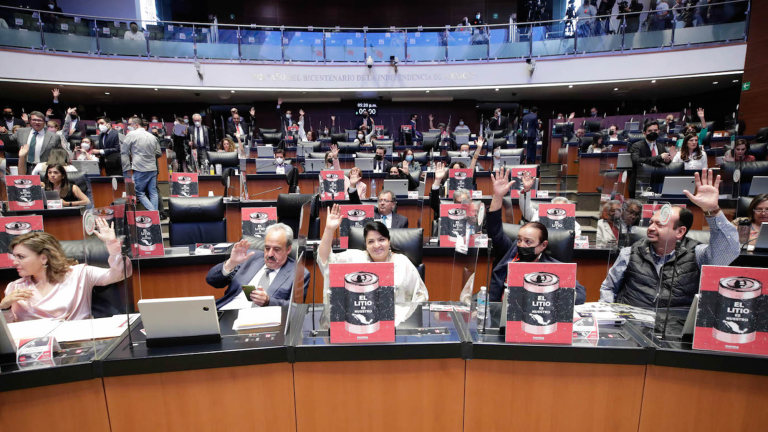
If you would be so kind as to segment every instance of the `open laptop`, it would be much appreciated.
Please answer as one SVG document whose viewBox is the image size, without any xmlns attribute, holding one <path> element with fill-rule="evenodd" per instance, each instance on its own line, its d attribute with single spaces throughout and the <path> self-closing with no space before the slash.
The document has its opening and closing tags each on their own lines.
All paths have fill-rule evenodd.
<svg viewBox="0 0 768 432">
<path fill-rule="evenodd" d="M 467 166 L 465 167 L 469 168 L 471 163 L 471 158 L 469 157 L 451 157 L 450 162 L 450 166 L 454 166 L 452 165 L 458 162 L 462 162 Z"/>
<path fill-rule="evenodd" d="M 662 196 L 684 196 L 684 189 L 694 194 L 695 190 L 695 177 L 665 177 L 661 193 Z"/>
<path fill-rule="evenodd" d="M 305 159 L 304 164 L 304 172 L 319 172 L 325 169 L 325 159 Z"/>
<path fill-rule="evenodd" d="M 631 169 L 632 165 L 631 154 L 627 153 L 628 154 L 619 154 L 617 158 L 617 162 L 616 167 L 618 169 Z"/>
<path fill-rule="evenodd" d="M 300 142 L 297 146 L 297 157 L 303 157 L 307 156 L 310 152 L 314 151 L 313 149 L 316 144 L 317 143 L 304 142 Z"/>
<path fill-rule="evenodd" d="M 266 159 L 255 159 L 256 167 L 256 172 L 260 174 L 267 173 L 275 173 L 277 168 L 274 159 L 270 159 L 264 158 Z M 285 164 L 291 165 L 290 161 L 285 161 Z"/>
<path fill-rule="evenodd" d="M 470 134 L 456 134 L 455 137 L 456 143 L 458 146 L 469 143 Z"/>
<path fill-rule="evenodd" d="M 15 354 L 17 350 L 17 346 L 7 325 L 4 314 L 0 314 L 0 361 L 3 363 L 11 363 L 15 358 Z"/>
<path fill-rule="evenodd" d="M 762 223 L 757 239 L 755 241 L 754 250 L 764 250 L 768 249 L 768 223 Z"/>
<path fill-rule="evenodd" d="M 624 130 L 628 132 L 632 132 L 641 130 L 640 129 L 640 123 L 638 122 L 625 122 Z"/>
<path fill-rule="evenodd" d="M 404 180 L 396 179 L 392 180 L 388 179 L 384 179 L 384 190 L 388 190 L 392 191 L 395 195 L 399 197 L 408 195 L 408 179 Z"/>
<path fill-rule="evenodd" d="M 431 134 L 438 134 L 440 133 L 440 129 L 429 129 L 428 133 L 429 132 Z"/>
<path fill-rule="evenodd" d="M 394 145 L 392 144 L 382 145 L 384 144 L 380 144 L 375 146 L 377 148 L 384 148 L 385 150 L 385 155 L 390 156 L 392 156 L 393 152 L 393 149 Z"/>
<path fill-rule="evenodd" d="M 274 156 L 274 149 L 275 148 L 270 145 L 268 146 L 260 146 L 256 147 L 257 151 L 257 157 L 260 158 L 273 158 Z"/>
<path fill-rule="evenodd" d="M 78 160 L 74 160 L 70 162 L 78 171 L 83 173 L 87 175 L 102 175 L 99 167 L 99 162 L 97 161 L 84 160 L 82 161 Z"/>
<path fill-rule="evenodd" d="M 373 171 L 374 163 L 374 159 L 372 158 L 355 158 L 355 167 L 356 167 L 363 171 Z"/>
<path fill-rule="evenodd" d="M 748 196 L 756 196 L 763 193 L 768 193 L 768 176 L 754 176 L 751 183 L 749 192 Z"/>
<path fill-rule="evenodd" d="M 188 343 L 192 341 L 207 342 L 207 343 L 219 341 L 221 336 L 215 300 L 213 296 L 202 296 L 198 297 L 167 298 L 159 299 L 145 299 L 137 301 L 143 325 L 146 333 L 148 346 L 158 346 L 182 343 Z"/>
<path fill-rule="evenodd" d="M 520 161 L 521 157 L 519 156 L 502 156 L 499 160 L 499 164 L 502 166 L 507 165 L 505 166 L 512 167 L 510 166 L 520 165 Z"/>
</svg>

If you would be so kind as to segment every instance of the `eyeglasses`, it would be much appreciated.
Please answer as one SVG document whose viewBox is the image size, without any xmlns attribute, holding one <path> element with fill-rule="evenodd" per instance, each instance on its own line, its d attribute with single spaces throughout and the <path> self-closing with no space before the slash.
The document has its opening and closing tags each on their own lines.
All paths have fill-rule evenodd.
<svg viewBox="0 0 768 432">
<path fill-rule="evenodd" d="M 753 212 L 754 214 L 759 215 L 768 215 L 768 209 L 754 209 Z"/>
<path fill-rule="evenodd" d="M 393 200 L 379 199 L 378 202 L 384 204 L 386 204 L 394 202 Z"/>
</svg>

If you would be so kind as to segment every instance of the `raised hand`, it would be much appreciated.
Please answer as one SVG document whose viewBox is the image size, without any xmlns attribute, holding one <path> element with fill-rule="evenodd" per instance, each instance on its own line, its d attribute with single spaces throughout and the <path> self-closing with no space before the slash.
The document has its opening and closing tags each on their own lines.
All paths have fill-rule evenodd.
<svg viewBox="0 0 768 432">
<path fill-rule="evenodd" d="M 336 117 L 335 116 L 331 116 L 331 121 L 334 122 L 335 122 Z"/>
<path fill-rule="evenodd" d="M 2 126 L 0 126 L 0 133 L 4 133 L 2 134 L 8 133 L 8 131 L 6 127 Z"/>
<path fill-rule="evenodd" d="M 695 176 L 696 193 L 695 195 L 685 189 L 684 192 L 688 199 L 706 212 L 714 210 L 718 208 L 719 196 L 719 187 L 721 179 L 719 174 L 713 181 L 713 170 L 703 169 L 701 175 L 697 172 Z"/>
<path fill-rule="evenodd" d="M 53 114 L 53 109 L 49 108 L 46 112 L 46 118 L 50 118 Z"/>
<path fill-rule="evenodd" d="M 21 119 L 26 123 L 28 123 L 28 121 L 29 117 L 27 113 L 22 113 L 21 115 Z"/>
<path fill-rule="evenodd" d="M 29 149 L 29 144 L 25 144 L 20 148 L 19 153 L 19 159 L 25 160 L 26 156 L 28 155 Z"/>
<path fill-rule="evenodd" d="M 499 197 L 502 198 L 509 194 L 512 186 L 514 182 L 506 180 L 511 177 L 511 169 L 501 169 L 495 173 L 491 173 L 492 186 L 495 197 Z"/>
<path fill-rule="evenodd" d="M 251 116 L 254 116 L 255 118 L 255 108 L 251 108 L 249 112 Z"/>
<path fill-rule="evenodd" d="M 98 217 L 96 221 L 97 230 L 93 231 L 96 237 L 106 244 L 112 242 L 116 240 L 116 236 L 113 228 L 108 224 L 104 218 Z"/>
<path fill-rule="evenodd" d="M 247 240 L 241 240 L 234 245 L 231 253 L 230 257 L 225 265 L 230 271 L 236 266 L 241 264 L 255 254 L 254 250 L 249 252 L 250 244 Z"/>
<path fill-rule="evenodd" d="M 410 162 L 407 161 L 403 161 L 402 164 L 402 171 L 407 174 L 409 173 L 409 166 Z"/>
<path fill-rule="evenodd" d="M 429 114 L 428 117 L 428 118 L 431 122 L 434 118 L 432 114 Z"/>
<path fill-rule="evenodd" d="M 280 98 L 278 98 L 278 105 L 282 105 L 283 100 Z"/>
<path fill-rule="evenodd" d="M 433 180 L 437 183 L 441 183 L 446 177 L 448 173 L 448 170 L 443 162 L 440 162 L 436 164 L 435 171 L 435 180 Z"/>
<path fill-rule="evenodd" d="M 350 187 L 354 188 L 358 185 L 357 184 L 361 179 L 357 171 L 351 171 L 349 175 Z"/>
<path fill-rule="evenodd" d="M 338 157 L 338 146 L 337 144 L 333 144 L 332 146 L 331 144 L 331 149 L 332 157 L 335 159 L 339 158 Z"/>
<path fill-rule="evenodd" d="M 302 110 L 304 109 L 300 109 L 299 111 L 299 115 L 303 117 L 305 114 L 306 113 Z"/>
<path fill-rule="evenodd" d="M 484 143 L 484 139 L 482 137 L 478 137 L 477 140 L 477 144 L 476 149 L 474 153 L 474 157 L 477 158 L 481 155 L 481 152 L 483 148 Z"/>
<path fill-rule="evenodd" d="M 76 113 L 77 108 L 68 108 L 66 113 L 67 113 L 68 116 L 74 113 Z"/>
<path fill-rule="evenodd" d="M 534 188 L 536 178 L 532 176 L 531 175 L 530 173 L 526 171 L 527 172 L 523 172 L 522 181 L 525 193 L 526 192 L 528 192 Z"/>
<path fill-rule="evenodd" d="M 327 213 L 326 230 L 330 230 L 334 231 L 338 229 L 341 225 L 342 219 L 340 208 L 338 204 L 335 204 L 327 209 Z"/>
<path fill-rule="evenodd" d="M 56 100 L 60 95 L 60 89 L 56 88 L 52 89 L 52 92 L 54 100 Z"/>
<path fill-rule="evenodd" d="M 699 118 L 704 118 L 704 114 L 705 112 L 703 108 L 698 108 L 697 110 L 697 114 Z"/>
</svg>

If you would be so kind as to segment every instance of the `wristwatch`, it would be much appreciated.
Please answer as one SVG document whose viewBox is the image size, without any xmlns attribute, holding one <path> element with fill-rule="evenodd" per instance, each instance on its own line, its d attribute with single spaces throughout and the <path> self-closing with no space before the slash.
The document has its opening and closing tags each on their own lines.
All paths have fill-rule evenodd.
<svg viewBox="0 0 768 432">
<path fill-rule="evenodd" d="M 704 211 L 704 216 L 708 218 L 716 216 L 721 210 L 719 206 L 714 209 L 708 211 Z"/>
</svg>

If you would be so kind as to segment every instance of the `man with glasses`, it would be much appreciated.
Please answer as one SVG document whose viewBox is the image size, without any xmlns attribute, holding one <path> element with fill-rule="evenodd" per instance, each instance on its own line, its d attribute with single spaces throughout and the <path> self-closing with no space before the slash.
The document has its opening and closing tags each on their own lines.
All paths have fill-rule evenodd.
<svg viewBox="0 0 768 432">
<path fill-rule="evenodd" d="M 395 228 L 408 228 L 408 219 L 404 216 L 400 215 L 395 212 L 396 202 L 396 196 L 392 191 L 386 190 L 382 190 L 378 196 L 378 204 L 375 210 L 375 214 L 374 219 L 383 223 L 390 229 Z M 351 175 L 348 191 L 350 204 L 361 204 L 357 188 L 357 182 L 361 180 L 359 176 Z"/>
<path fill-rule="evenodd" d="M 29 116 L 30 127 L 21 128 L 14 134 L 9 135 L 6 144 L 9 148 L 19 148 L 25 145 L 29 145 L 29 151 L 27 155 L 27 172 L 31 172 L 37 163 L 47 162 L 51 148 L 61 147 L 61 139 L 59 135 L 50 131 L 45 128 L 45 118 L 44 114 L 38 111 L 32 111 Z M 6 127 L 0 125 L 0 135 L 9 133 Z"/>
</svg>

